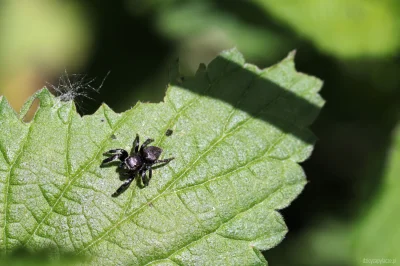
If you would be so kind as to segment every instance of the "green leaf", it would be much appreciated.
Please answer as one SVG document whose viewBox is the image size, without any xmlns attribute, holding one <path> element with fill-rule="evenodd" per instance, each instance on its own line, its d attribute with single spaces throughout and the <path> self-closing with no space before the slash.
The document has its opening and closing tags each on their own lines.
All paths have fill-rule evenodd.
<svg viewBox="0 0 400 266">
<path fill-rule="evenodd" d="M 340 57 L 351 58 L 365 56 L 389 56 L 395 54 L 400 46 L 400 38 L 399 34 L 400 24 L 398 18 L 399 5 L 397 1 L 390 0 L 378 1 L 373 1 L 355 0 L 351 1 L 341 0 L 322 1 L 316 0 L 307 0 L 299 1 L 295 0 L 283 1 L 259 0 L 252 0 L 271 14 L 292 28 L 300 35 L 313 41 L 317 47 L 324 51 Z"/>
<path fill-rule="evenodd" d="M 241 54 L 234 49 L 224 52 L 206 67 L 202 65 L 194 77 L 181 80 L 168 88 L 164 102 L 156 104 L 139 103 L 125 113 L 117 114 L 104 104 L 94 115 L 79 117 L 72 102 L 62 102 L 44 88 L 29 100 L 20 115 L 15 114 L 3 97 L 0 102 L 1 122 L 0 147 L 0 189 L 1 193 L 0 246 L 4 254 L 21 247 L 33 250 L 51 249 L 56 256 L 69 252 L 90 257 L 90 264 L 188 265 L 198 263 L 217 265 L 267 265 L 266 261 L 259 250 L 271 249 L 282 240 L 287 231 L 283 218 L 277 211 L 289 205 L 302 190 L 306 181 L 303 170 L 298 164 L 310 155 L 315 136 L 306 128 L 315 118 L 324 100 L 317 94 L 322 84 L 320 80 L 294 71 L 293 52 L 280 63 L 264 70 L 245 63 Z M 155 138 L 154 145 L 163 148 L 162 158 L 177 157 L 168 165 L 155 169 L 149 186 L 144 188 L 135 183 L 116 199 L 110 196 L 122 184 L 115 166 L 100 167 L 104 152 L 113 148 L 130 149 L 136 132 L 142 139 Z M 40 106 L 30 124 L 21 121 L 30 104 L 35 98 L 39 99 Z M 164 134 L 169 128 L 174 131 L 170 137 Z"/>
<path fill-rule="evenodd" d="M 400 163 L 400 126 L 394 133 L 392 149 L 390 157 L 382 186 L 376 200 L 374 200 L 371 208 L 361 220 L 357 227 L 358 229 L 354 236 L 355 250 L 355 260 L 357 265 L 365 265 L 365 263 L 371 264 L 370 260 L 377 260 L 383 259 L 387 260 L 379 264 L 395 263 L 400 253 L 400 230 L 398 225 L 400 218 L 399 210 L 400 206 L 399 196 L 400 192 Z M 379 262 L 375 261 L 376 265 Z"/>
</svg>

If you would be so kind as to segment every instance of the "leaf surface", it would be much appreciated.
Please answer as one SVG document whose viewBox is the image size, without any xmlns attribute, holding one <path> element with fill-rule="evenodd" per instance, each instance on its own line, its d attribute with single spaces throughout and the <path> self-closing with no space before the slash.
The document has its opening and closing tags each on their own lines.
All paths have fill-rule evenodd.
<svg viewBox="0 0 400 266">
<path fill-rule="evenodd" d="M 22 247 L 35 250 L 51 249 L 56 256 L 71 252 L 90 257 L 88 264 L 136 265 L 190 265 L 198 263 L 213 265 L 267 265 L 266 261 L 259 250 L 269 249 L 280 243 L 288 230 L 278 210 L 288 206 L 302 190 L 306 182 L 304 172 L 298 164 L 310 155 L 315 137 L 307 128 L 317 115 L 323 101 L 318 92 L 322 84 L 318 79 L 296 72 L 293 61 L 294 53 L 272 67 L 261 70 L 245 62 L 238 50 L 232 49 L 224 52 L 206 67 L 202 65 L 194 77 L 181 80 L 168 87 L 164 102 L 156 104 L 139 103 L 125 113 L 117 114 L 104 104 L 92 115 L 81 117 L 72 102 L 62 102 L 46 89 L 41 90 L 29 100 L 17 116 L 3 97 L 0 101 L 1 126 L 0 143 L 0 191 L 1 195 L 0 220 L 0 247 L 4 254 Z M 130 188 L 116 198 L 110 196 L 122 183 L 115 166 L 100 167 L 104 152 L 115 147 L 130 150 L 136 132 L 140 135 L 142 143 L 146 138 L 155 138 L 154 145 L 163 148 L 161 158 L 176 157 L 172 162 L 153 171 L 153 177 L 148 187 L 142 188 L 140 183 L 133 182 Z M 41 105 L 30 123 L 21 122 L 32 101 L 37 98 Z M 164 135 L 168 129 L 174 130 L 171 136 Z"/>
</svg>

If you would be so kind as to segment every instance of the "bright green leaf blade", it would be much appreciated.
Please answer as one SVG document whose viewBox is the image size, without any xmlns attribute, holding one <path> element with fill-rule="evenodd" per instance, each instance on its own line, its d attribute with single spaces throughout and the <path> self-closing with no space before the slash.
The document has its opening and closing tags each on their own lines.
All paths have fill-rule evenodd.
<svg viewBox="0 0 400 266">
<path fill-rule="evenodd" d="M 375 1 L 353 0 L 354 1 L 340 0 L 323 1 L 315 0 L 304 0 L 300 1 L 296 0 L 282 1 L 260 0 L 252 0 L 264 8 L 270 13 L 297 31 L 300 35 L 313 41 L 317 47 L 326 52 L 331 53 L 340 57 L 351 58 L 363 56 L 386 56 L 394 54 L 398 50 L 400 43 L 398 13 L 398 1 L 387 0 L 379 1 Z"/>
<path fill-rule="evenodd" d="M 371 260 L 375 260 L 374 264 L 380 263 L 376 260 L 385 259 L 379 264 L 395 264 L 400 252 L 400 229 L 398 225 L 400 220 L 400 216 L 399 212 L 400 204 L 399 198 L 400 192 L 400 138 L 400 126 L 394 133 L 392 149 L 383 184 L 378 197 L 374 204 L 365 217 L 361 221 L 358 231 L 354 238 L 355 246 L 355 260 L 358 266 L 367 263 L 372 264 Z"/>
<path fill-rule="evenodd" d="M 104 104 L 94 115 L 79 117 L 72 102 L 61 102 L 45 89 L 36 95 L 41 105 L 30 124 L 23 123 L 11 109 L 5 99 L 1 99 L 0 165 L 2 202 L 1 213 L 1 249 L 7 253 L 21 246 L 34 250 L 50 248 L 57 254 L 72 252 L 92 257 L 92 264 L 116 264 L 189 265 L 200 261 L 205 264 L 220 265 L 265 265 L 266 261 L 259 251 L 271 248 L 279 243 L 287 231 L 286 225 L 277 210 L 286 207 L 302 190 L 306 181 L 304 173 L 298 164 L 309 156 L 314 138 L 306 127 L 314 120 L 323 102 L 318 93 L 322 83 L 318 79 L 296 72 L 294 68 L 293 53 L 280 63 L 264 70 L 245 63 L 241 54 L 234 49 L 223 53 L 206 68 L 202 65 L 194 78 L 185 79 L 183 83 L 169 86 L 164 102 L 157 104 L 140 104 L 121 114 L 116 114 Z M 115 166 L 99 168 L 104 152 L 113 148 L 130 149 L 136 132 L 140 135 L 142 143 L 146 138 L 155 138 L 154 145 L 163 148 L 162 158 L 177 157 L 168 165 L 155 169 L 149 186 L 143 189 L 136 183 L 116 199 L 110 196 L 121 184 Z M 172 136 L 165 136 L 166 129 L 174 129 Z"/>
</svg>

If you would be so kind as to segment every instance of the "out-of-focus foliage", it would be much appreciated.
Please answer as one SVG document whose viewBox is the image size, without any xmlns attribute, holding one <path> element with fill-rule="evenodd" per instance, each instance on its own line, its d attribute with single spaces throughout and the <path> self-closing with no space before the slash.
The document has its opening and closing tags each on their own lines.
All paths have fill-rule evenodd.
<svg viewBox="0 0 400 266">
<path fill-rule="evenodd" d="M 268 258 L 270 265 L 286 265 L 309 266 L 332 265 L 339 265 L 344 266 L 348 265 L 352 257 L 351 242 L 349 236 L 351 234 L 351 230 L 350 226 L 338 221 L 332 221 L 326 218 L 324 222 L 317 223 L 315 222 L 301 233 L 300 235 L 286 239 L 273 254 L 273 256 L 270 255 L 268 251 L 264 253 Z"/>
<path fill-rule="evenodd" d="M 285 39 L 266 28 L 248 23 L 242 21 L 228 12 L 220 12 L 211 1 L 195 1 L 170 7 L 160 11 L 157 25 L 161 31 L 169 37 L 176 39 L 192 39 L 191 42 L 196 42 L 199 44 L 213 43 L 228 47 L 232 46 L 236 46 L 244 51 L 251 59 L 259 59 L 268 55 L 267 51 L 274 52 L 271 56 L 275 56 L 278 50 L 290 48 L 285 45 Z"/>
<path fill-rule="evenodd" d="M 89 39 L 89 32 L 78 5 L 70 1 L 52 1 L 48 0 L 26 1 L 20 1 L 4 0 L 1 5 L 0 14 L 0 30 L 2 37 L 0 40 L 0 65 L 2 72 L 8 72 L 27 64 L 33 64 L 37 67 L 51 67 L 72 59 L 77 60 L 84 60 L 84 56 L 87 51 L 87 47 Z"/>
<path fill-rule="evenodd" d="M 381 185 L 379 193 L 372 202 L 371 207 L 360 222 L 355 224 L 356 233 L 353 240 L 355 247 L 355 260 L 357 265 L 365 265 L 364 259 L 377 259 L 400 260 L 400 229 L 399 225 L 400 217 L 400 202 L 399 198 L 400 192 L 400 126 L 394 131 L 393 144 L 391 148 L 391 153 L 385 173 L 383 184 Z"/>
<path fill-rule="evenodd" d="M 82 256 L 77 256 L 73 254 L 68 253 L 57 258 L 54 258 L 54 252 L 47 250 L 42 250 L 38 252 L 33 253 L 28 251 L 24 249 L 19 249 L 10 254 L 1 256 L 0 257 L 0 264 L 10 266 L 73 266 L 80 265 L 86 258 Z"/>
<path fill-rule="evenodd" d="M 285 1 L 263 0 L 252 0 L 276 17 L 283 23 L 288 25 L 294 29 L 299 35 L 310 39 L 322 50 L 341 57 L 378 56 L 392 55 L 396 52 L 400 45 L 400 20 L 399 16 L 398 1 L 390 0 L 373 1 L 359 0 L 331 0 L 327 1 L 313 0 L 293 0 Z"/>
<path fill-rule="evenodd" d="M 40 74 L 47 78 L 56 71 L 63 71 L 66 66 L 76 66 L 83 63 L 87 57 L 88 50 L 91 39 L 87 21 L 83 16 L 82 10 L 77 2 L 67 1 L 37 0 L 33 1 L 25 0 L 21 1 L 3 0 L 0 5 L 0 94 L 6 95 L 10 100 L 15 108 L 19 108 L 29 95 L 40 87 L 39 82 L 34 76 Z"/>
<path fill-rule="evenodd" d="M 231 11 L 241 7 L 236 5 L 241 2 L 234 1 L 228 4 L 233 10 L 222 8 L 228 2 L 209 1 L 211 0 L 197 1 L 193 0 L 185 1 L 176 0 L 164 1 L 152 0 L 154 1 L 139 1 L 140 5 L 137 6 L 138 2 L 134 2 L 133 9 L 137 12 L 148 13 L 153 11 L 156 15 L 156 28 L 167 37 L 180 43 L 180 55 L 185 61 L 192 72 L 196 69 L 198 64 L 201 60 L 213 58 L 215 53 L 223 49 L 235 46 L 242 51 L 250 61 L 259 61 L 263 60 L 274 61 L 281 57 L 287 51 L 291 49 L 291 43 L 284 35 L 274 31 L 273 29 L 259 25 L 250 19 L 245 20 L 237 16 Z M 249 9 L 250 13 L 258 10 Z M 263 15 L 261 11 L 256 16 Z M 258 20 L 263 19 L 260 16 Z"/>
</svg>

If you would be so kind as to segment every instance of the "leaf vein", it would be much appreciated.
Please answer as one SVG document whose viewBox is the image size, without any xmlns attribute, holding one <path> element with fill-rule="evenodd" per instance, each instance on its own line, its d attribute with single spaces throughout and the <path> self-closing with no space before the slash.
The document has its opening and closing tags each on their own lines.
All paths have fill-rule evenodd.
<svg viewBox="0 0 400 266">
<path fill-rule="evenodd" d="M 9 159 L 6 154 L 6 151 L 5 151 L 3 146 L 1 144 L 0 147 L 0 151 L 2 154 L 4 159 L 9 166 L 10 164 L 10 163 Z"/>
<path fill-rule="evenodd" d="M 176 250 L 165 257 L 155 260 L 157 261 L 165 259 L 171 259 L 171 257 L 188 247 L 193 245 L 212 234 L 217 233 L 217 232 L 223 225 L 227 224 L 234 219 L 240 215 L 245 213 L 245 212 L 249 211 L 258 205 L 263 203 L 263 202 L 267 200 L 276 193 L 280 192 L 283 188 L 283 185 L 281 185 L 261 200 L 255 202 L 248 208 L 242 211 L 240 211 L 225 221 L 223 222 L 217 227 L 215 229 L 208 232 L 194 240 L 192 240 L 189 242 L 180 247 Z M 152 263 L 156 261 L 152 261 L 148 263 L 145 265 L 149 265 L 149 263 Z M 291 185 L 286 185 L 288 186 L 292 186 L 297 184 L 289 184 Z"/>
<path fill-rule="evenodd" d="M 4 229 L 3 227 L 4 233 L 4 253 L 7 253 L 7 221 L 8 203 L 8 199 L 10 192 L 10 182 L 11 176 L 15 167 L 17 163 L 20 159 L 23 154 L 24 151 L 28 142 L 29 137 L 32 131 L 32 127 L 35 121 L 36 115 L 35 115 L 33 119 L 29 125 L 27 133 L 24 139 L 20 149 L 18 152 L 18 154 L 15 159 L 10 165 L 9 172 L 6 178 L 5 188 L 4 199 Z"/>
<path fill-rule="evenodd" d="M 102 142 L 102 143 L 101 147 L 89 161 L 84 164 L 85 166 L 82 167 L 73 175 L 68 183 L 60 194 L 57 198 L 56 202 L 54 204 L 46 214 L 38 225 L 36 226 L 31 235 L 25 242 L 24 245 L 26 246 L 33 238 L 33 237 L 46 219 L 48 218 L 53 211 L 55 207 L 60 201 L 64 194 L 71 186 L 74 182 L 76 180 L 82 175 L 85 169 L 89 167 L 91 164 L 98 156 L 101 152 L 101 148 L 103 147 L 105 142 L 109 140 L 108 135 Z M 134 110 L 137 105 L 124 114 L 116 124 L 114 129 L 111 131 L 115 132 L 124 121 L 128 118 L 130 113 Z"/>
<path fill-rule="evenodd" d="M 195 166 L 197 162 L 201 159 L 221 141 L 238 129 L 239 126 L 247 122 L 253 118 L 249 115 L 246 120 L 232 128 L 227 134 L 223 134 L 219 139 L 210 143 L 210 147 L 196 158 L 191 164 L 181 171 L 182 173 L 177 178 L 163 189 L 159 191 L 161 192 L 149 201 L 153 201 L 161 197 L 177 182 L 191 169 Z M 121 224 L 128 220 L 131 217 L 143 209 L 148 204 L 144 204 L 138 208 L 134 211 L 126 216 L 121 220 L 117 222 L 112 226 L 104 231 L 104 233 L 90 244 L 84 248 L 77 253 L 80 254 L 98 242 Z M 200 95 L 198 93 L 195 98 L 192 99 L 189 103 L 179 110 L 179 111 L 171 121 L 176 121 L 182 112 L 194 104 L 200 99 Z M 275 99 L 267 103 L 267 105 L 261 108 L 260 112 L 265 108 L 266 108 L 273 102 L 279 98 L 281 94 L 279 94 Z M 209 84 L 207 91 L 209 91 L 213 85 L 213 84 Z M 214 80 L 214 84 L 219 81 L 219 79 Z M 230 72 L 233 72 L 238 69 L 235 69 Z M 159 142 L 156 144 L 158 145 L 161 143 Z"/>
</svg>

